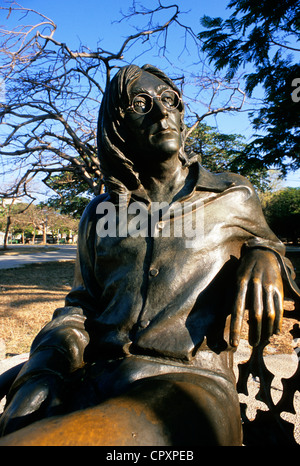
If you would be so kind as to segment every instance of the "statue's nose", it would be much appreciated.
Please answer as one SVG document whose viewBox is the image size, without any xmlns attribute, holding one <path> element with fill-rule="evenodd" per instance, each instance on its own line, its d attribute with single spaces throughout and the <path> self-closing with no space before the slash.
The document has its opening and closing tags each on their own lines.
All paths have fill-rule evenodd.
<svg viewBox="0 0 300 466">
<path fill-rule="evenodd" d="M 156 118 L 162 119 L 168 117 L 168 111 L 166 108 L 159 99 L 155 98 L 154 100 L 153 98 L 153 107 L 152 112 L 155 114 Z"/>
</svg>

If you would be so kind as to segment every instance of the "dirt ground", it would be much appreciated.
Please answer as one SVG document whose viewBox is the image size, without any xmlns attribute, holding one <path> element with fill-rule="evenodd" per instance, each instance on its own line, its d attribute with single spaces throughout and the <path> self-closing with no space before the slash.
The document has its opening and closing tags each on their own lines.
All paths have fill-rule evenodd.
<svg viewBox="0 0 300 466">
<path fill-rule="evenodd" d="M 73 280 L 74 261 L 28 265 L 21 268 L 0 270 L 0 339 L 4 340 L 6 348 L 6 356 L 10 356 L 28 352 L 34 338 L 43 326 L 50 320 L 55 309 L 64 305 L 64 298 L 71 288 Z M 285 315 L 282 331 L 280 335 L 272 337 L 271 341 L 267 348 L 268 353 L 284 353 L 291 354 L 293 350 L 293 336 L 289 333 L 293 326 L 299 326 L 298 316 L 295 314 L 293 301 L 285 301 Z M 245 315 L 242 338 L 247 339 L 248 328 L 247 320 Z"/>
<path fill-rule="evenodd" d="M 0 270 L 0 339 L 3 339 L 5 343 L 7 356 L 28 352 L 34 337 L 46 323 L 50 320 L 55 309 L 63 306 L 65 297 L 71 288 L 73 280 L 74 261 L 68 261 L 66 262 L 52 262 L 41 264 L 34 264 L 25 266 L 20 268 Z"/>
</svg>

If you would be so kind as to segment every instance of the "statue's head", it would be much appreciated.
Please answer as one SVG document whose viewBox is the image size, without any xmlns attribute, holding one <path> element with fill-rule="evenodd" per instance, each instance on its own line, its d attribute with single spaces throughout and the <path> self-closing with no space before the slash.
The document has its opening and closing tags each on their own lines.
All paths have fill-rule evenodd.
<svg viewBox="0 0 300 466">
<path fill-rule="evenodd" d="M 184 151 L 185 134 L 186 130 L 183 122 L 184 108 L 180 91 L 174 83 L 162 71 L 150 65 L 145 65 L 141 68 L 133 64 L 120 69 L 110 83 L 103 97 L 100 109 L 98 123 L 98 149 L 102 172 L 108 188 L 112 184 L 125 185 L 128 190 L 136 189 L 140 185 L 139 174 L 141 167 L 141 155 L 146 158 L 148 153 L 150 163 L 158 163 L 163 157 L 167 157 L 172 153 L 176 153 L 184 165 L 187 161 Z"/>
</svg>

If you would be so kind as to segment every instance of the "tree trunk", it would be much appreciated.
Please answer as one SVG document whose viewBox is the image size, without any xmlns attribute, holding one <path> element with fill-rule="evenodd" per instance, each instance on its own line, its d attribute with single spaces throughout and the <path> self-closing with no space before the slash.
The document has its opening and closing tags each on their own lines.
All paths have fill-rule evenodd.
<svg viewBox="0 0 300 466">
<path fill-rule="evenodd" d="M 47 235 L 47 224 L 48 223 L 44 222 L 43 227 L 43 239 L 42 244 L 45 245 L 46 245 Z"/>
<path fill-rule="evenodd" d="M 8 214 L 7 219 L 7 221 L 5 233 L 4 238 L 3 249 L 6 250 L 7 248 L 8 238 L 9 230 L 11 222 L 11 218 Z"/>
</svg>

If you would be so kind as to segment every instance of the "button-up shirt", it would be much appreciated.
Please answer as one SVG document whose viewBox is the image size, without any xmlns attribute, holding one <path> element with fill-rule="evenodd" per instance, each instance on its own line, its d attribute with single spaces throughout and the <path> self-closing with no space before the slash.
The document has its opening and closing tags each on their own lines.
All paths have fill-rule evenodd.
<svg viewBox="0 0 300 466">
<path fill-rule="evenodd" d="M 196 163 L 189 170 L 192 187 L 185 196 L 176 198 L 177 207 L 172 209 L 172 205 L 159 216 L 151 208 L 153 204 L 142 188 L 131 194 L 124 206 L 113 203 L 109 193 L 96 197 L 86 209 L 80 223 L 77 260 L 74 286 L 66 299 L 66 307 L 55 311 L 53 319 L 37 336 L 32 346 L 30 359 L 25 371 L 25 378 L 46 366 L 62 373 L 80 366 L 84 362 L 111 361 L 132 355 L 137 355 L 207 368 L 216 367 L 217 356 L 228 353 L 229 348 L 225 330 L 227 316 L 231 313 L 235 295 L 235 276 L 240 257 L 250 248 L 266 248 L 274 252 L 281 263 L 284 278 L 290 281 L 290 276 L 283 260 L 284 247 L 267 225 L 257 196 L 251 184 L 242 176 L 228 173 L 212 174 Z M 105 227 L 103 205 L 112 206 L 116 215 L 112 220 L 115 233 L 105 235 Z M 137 229 L 137 213 L 132 212 L 132 205 L 138 201 L 144 210 L 141 219 L 147 218 L 146 226 L 142 221 Z M 196 236 L 190 233 L 195 231 L 195 212 L 200 220 Z M 184 225 L 180 235 L 174 225 Z M 130 233 L 133 222 L 136 227 L 134 235 Z M 60 358 L 53 356 L 56 350 L 60 352 Z"/>
</svg>

